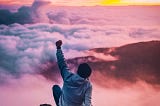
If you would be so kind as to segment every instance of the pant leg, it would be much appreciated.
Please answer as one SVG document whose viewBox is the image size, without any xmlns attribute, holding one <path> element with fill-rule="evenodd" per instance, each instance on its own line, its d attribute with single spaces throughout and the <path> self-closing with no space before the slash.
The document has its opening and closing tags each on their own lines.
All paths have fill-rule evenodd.
<svg viewBox="0 0 160 106">
<path fill-rule="evenodd" d="M 60 87 L 58 86 L 60 85 L 55 85 L 52 87 L 53 95 L 54 99 L 57 106 L 59 106 L 59 99 L 62 92 Z"/>
</svg>

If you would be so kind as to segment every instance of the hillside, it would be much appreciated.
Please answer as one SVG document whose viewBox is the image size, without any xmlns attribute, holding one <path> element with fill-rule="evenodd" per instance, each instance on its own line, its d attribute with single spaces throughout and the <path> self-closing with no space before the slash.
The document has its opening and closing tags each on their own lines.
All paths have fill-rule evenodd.
<svg viewBox="0 0 160 106">
<path fill-rule="evenodd" d="M 115 78 L 118 79 L 123 79 L 132 82 L 134 82 L 138 80 L 143 80 L 148 83 L 155 84 L 160 84 L 160 77 L 159 79 L 160 73 L 160 41 L 152 41 L 148 42 L 143 42 L 126 45 L 120 47 L 114 48 L 114 50 L 109 53 L 113 56 L 119 57 L 117 61 L 106 62 L 108 61 L 90 62 L 90 63 L 95 70 L 104 71 L 105 69 L 106 76 L 110 76 Z M 107 56 L 107 53 L 109 49 L 107 48 L 96 48 L 98 49 L 94 49 L 90 50 L 93 51 L 97 53 L 105 53 Z M 115 68 L 112 68 L 113 67 Z"/>
</svg>

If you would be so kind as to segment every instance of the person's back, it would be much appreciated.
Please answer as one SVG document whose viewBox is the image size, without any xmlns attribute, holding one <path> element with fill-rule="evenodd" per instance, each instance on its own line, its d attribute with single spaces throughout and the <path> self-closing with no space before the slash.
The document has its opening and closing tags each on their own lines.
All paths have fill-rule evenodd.
<svg viewBox="0 0 160 106">
<path fill-rule="evenodd" d="M 64 82 L 62 90 L 60 88 L 58 85 L 54 85 L 53 88 L 53 94 L 55 101 L 57 105 L 58 106 L 91 106 L 91 102 L 92 86 L 88 79 L 88 78 L 91 74 L 91 69 L 87 63 L 80 64 L 79 66 L 76 74 L 70 72 L 70 70 L 68 68 L 66 63 L 61 49 L 62 41 L 58 41 L 56 42 L 57 50 L 57 54 L 56 52 L 58 65 Z"/>
<path fill-rule="evenodd" d="M 61 104 L 70 104 L 67 106 L 81 106 L 84 101 L 85 106 L 86 105 L 87 106 L 87 104 L 91 104 L 90 102 L 92 101 L 88 101 L 90 103 L 86 103 L 87 101 L 85 102 L 84 100 L 85 95 L 90 98 L 87 99 L 91 99 L 89 94 L 91 90 L 89 90 L 87 94 L 86 90 L 87 92 L 87 89 L 91 89 L 92 86 L 91 85 L 89 81 L 85 79 L 80 77 L 79 75 L 75 74 L 72 75 L 64 81 L 64 84 L 62 90 L 63 92 L 60 100 L 63 99 L 65 100 L 61 102 L 64 102 Z M 66 97 L 66 101 L 65 99 Z"/>
</svg>

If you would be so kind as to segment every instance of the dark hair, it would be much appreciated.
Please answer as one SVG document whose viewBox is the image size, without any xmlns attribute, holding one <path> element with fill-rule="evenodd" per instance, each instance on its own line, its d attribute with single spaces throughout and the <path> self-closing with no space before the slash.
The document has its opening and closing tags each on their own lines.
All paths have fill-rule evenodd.
<svg viewBox="0 0 160 106">
<path fill-rule="evenodd" d="M 78 66 L 77 74 L 81 77 L 86 79 L 87 78 L 91 75 L 92 71 L 90 67 L 87 63 L 83 63 Z"/>
</svg>

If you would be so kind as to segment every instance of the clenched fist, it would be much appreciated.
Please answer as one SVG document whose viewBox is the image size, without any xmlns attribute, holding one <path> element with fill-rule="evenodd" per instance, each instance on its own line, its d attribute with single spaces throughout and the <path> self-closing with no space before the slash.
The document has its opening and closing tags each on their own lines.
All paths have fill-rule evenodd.
<svg viewBox="0 0 160 106">
<path fill-rule="evenodd" d="M 56 43 L 57 50 L 58 49 L 60 49 L 62 44 L 62 40 L 58 40 Z"/>
</svg>

